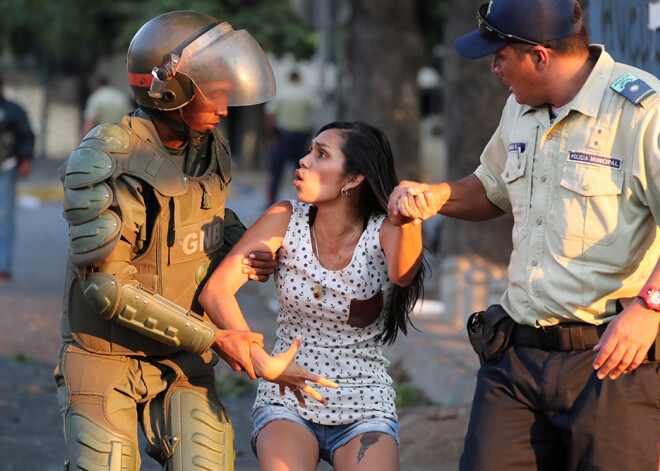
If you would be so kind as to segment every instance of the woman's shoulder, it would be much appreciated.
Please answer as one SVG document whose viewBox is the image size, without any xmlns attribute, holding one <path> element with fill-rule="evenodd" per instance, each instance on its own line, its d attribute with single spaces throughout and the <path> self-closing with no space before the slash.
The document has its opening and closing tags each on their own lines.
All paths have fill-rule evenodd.
<svg viewBox="0 0 660 471">
<path fill-rule="evenodd" d="M 288 206 L 291 215 L 291 219 L 300 220 L 308 220 L 310 213 L 310 211 L 313 205 L 306 203 L 301 202 L 297 200 L 284 200 L 276 205 L 284 204 Z"/>
<path fill-rule="evenodd" d="M 368 223 L 366 227 L 377 234 L 382 230 L 385 225 L 385 221 L 387 221 L 387 215 L 383 213 L 373 213 L 369 218 Z"/>
</svg>

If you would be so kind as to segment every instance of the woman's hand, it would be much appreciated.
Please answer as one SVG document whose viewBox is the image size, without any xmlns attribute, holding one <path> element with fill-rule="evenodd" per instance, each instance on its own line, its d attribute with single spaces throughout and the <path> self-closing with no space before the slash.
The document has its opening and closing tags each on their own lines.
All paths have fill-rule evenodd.
<svg viewBox="0 0 660 471">
<path fill-rule="evenodd" d="M 258 376 L 280 385 L 280 392 L 282 396 L 287 387 L 293 392 L 301 406 L 305 407 L 305 401 L 302 391 L 325 406 L 327 402 L 319 392 L 305 381 L 332 388 L 338 388 L 337 384 L 318 375 L 313 374 L 295 363 L 295 356 L 302 342 L 302 336 L 299 335 L 285 352 L 279 353 L 272 356 L 267 354 L 260 346 L 253 345 L 250 350 L 253 365 Z"/>
<path fill-rule="evenodd" d="M 224 329 L 219 329 L 214 342 L 211 347 L 234 371 L 245 371 L 253 380 L 257 377 L 255 373 L 250 354 L 250 349 L 253 344 L 263 348 L 263 335 L 259 333 L 249 331 Z"/>
</svg>

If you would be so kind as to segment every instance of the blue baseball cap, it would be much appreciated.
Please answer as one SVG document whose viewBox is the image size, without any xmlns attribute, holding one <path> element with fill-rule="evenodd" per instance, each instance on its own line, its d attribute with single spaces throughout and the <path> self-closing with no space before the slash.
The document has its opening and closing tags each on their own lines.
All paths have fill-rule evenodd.
<svg viewBox="0 0 660 471">
<path fill-rule="evenodd" d="M 474 59 L 488 55 L 513 42 L 519 42 L 537 45 L 552 40 L 570 36 L 578 32 L 582 26 L 582 21 L 573 22 L 576 0 L 490 0 L 490 2 L 482 5 L 477 13 L 477 29 L 455 40 L 455 48 L 460 55 L 469 59 Z"/>
</svg>

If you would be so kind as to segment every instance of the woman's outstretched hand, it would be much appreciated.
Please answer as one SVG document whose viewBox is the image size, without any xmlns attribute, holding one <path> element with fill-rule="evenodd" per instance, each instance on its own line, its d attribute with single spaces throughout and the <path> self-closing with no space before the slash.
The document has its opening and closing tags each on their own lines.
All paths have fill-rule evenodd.
<svg viewBox="0 0 660 471">
<path fill-rule="evenodd" d="M 303 392 L 322 404 L 327 405 L 326 399 L 313 387 L 306 382 L 308 381 L 325 387 L 338 388 L 337 384 L 321 376 L 313 374 L 300 366 L 295 361 L 295 356 L 302 342 L 302 336 L 298 335 L 286 351 L 270 356 L 262 348 L 255 344 L 251 346 L 250 353 L 257 376 L 280 385 L 280 393 L 283 395 L 287 387 L 293 392 L 302 408 L 306 405 Z"/>
</svg>

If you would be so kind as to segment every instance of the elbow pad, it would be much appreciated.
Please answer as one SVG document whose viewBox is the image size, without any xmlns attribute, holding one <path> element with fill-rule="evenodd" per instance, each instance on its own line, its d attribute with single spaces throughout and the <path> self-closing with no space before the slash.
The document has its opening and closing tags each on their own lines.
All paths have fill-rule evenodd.
<svg viewBox="0 0 660 471">
<path fill-rule="evenodd" d="M 97 272 L 87 275 L 81 282 L 84 297 L 89 304 L 101 317 L 110 320 L 169 346 L 178 347 L 195 354 L 203 354 L 213 343 L 217 334 L 217 327 L 191 311 L 187 310 L 157 294 L 152 294 L 131 284 L 122 284 L 112 275 Z"/>
</svg>

